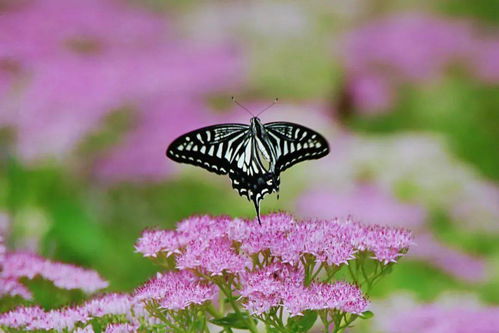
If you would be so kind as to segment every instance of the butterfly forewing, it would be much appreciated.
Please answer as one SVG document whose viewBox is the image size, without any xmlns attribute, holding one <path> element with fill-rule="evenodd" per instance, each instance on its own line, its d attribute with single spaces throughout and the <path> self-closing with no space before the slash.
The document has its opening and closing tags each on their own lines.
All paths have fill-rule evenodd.
<svg viewBox="0 0 499 333">
<path fill-rule="evenodd" d="M 316 132 L 306 127 L 297 124 L 285 122 L 272 122 L 264 125 L 268 133 L 269 140 L 276 149 L 276 171 L 282 172 L 295 164 L 305 160 L 316 159 L 323 157 L 329 153 L 329 145 L 323 136 Z"/>
<path fill-rule="evenodd" d="M 219 174 L 227 174 L 229 171 L 234 158 L 236 154 L 234 147 L 243 142 L 248 133 L 248 126 L 243 124 L 225 124 L 206 127 L 193 131 L 181 136 L 172 142 L 166 151 L 166 155 L 173 160 L 179 162 L 199 166 L 209 171 Z"/>
</svg>

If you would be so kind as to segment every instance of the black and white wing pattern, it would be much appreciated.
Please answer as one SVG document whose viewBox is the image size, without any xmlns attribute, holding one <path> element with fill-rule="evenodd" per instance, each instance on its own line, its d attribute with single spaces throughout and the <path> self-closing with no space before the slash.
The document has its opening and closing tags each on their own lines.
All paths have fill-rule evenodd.
<svg viewBox="0 0 499 333">
<path fill-rule="evenodd" d="M 279 173 L 304 160 L 318 159 L 325 156 L 329 153 L 329 145 L 325 138 L 319 133 L 304 126 L 287 122 L 272 122 L 264 125 L 267 131 L 269 139 L 276 150 L 276 172 Z"/>
<path fill-rule="evenodd" d="M 229 173 L 232 161 L 236 154 L 235 147 L 240 146 L 248 134 L 249 125 L 240 124 L 223 124 L 219 125 L 210 126 L 195 130 L 181 136 L 172 142 L 166 150 L 166 155 L 173 160 L 177 162 L 190 164 L 201 167 L 211 172 L 223 175 Z"/>
<path fill-rule="evenodd" d="M 252 117 L 250 126 L 242 124 L 224 124 L 205 127 L 188 133 L 178 138 L 171 143 L 166 152 L 167 156 L 175 161 L 199 166 L 211 172 L 223 175 L 227 173 L 231 180 L 232 186 L 241 196 L 245 196 L 253 202 L 260 222 L 260 201 L 268 194 L 279 191 L 280 179 L 280 173 L 295 164 L 305 160 L 321 158 L 329 153 L 328 142 L 318 133 L 301 125 L 284 122 L 274 122 L 263 125 L 257 117 Z"/>
</svg>

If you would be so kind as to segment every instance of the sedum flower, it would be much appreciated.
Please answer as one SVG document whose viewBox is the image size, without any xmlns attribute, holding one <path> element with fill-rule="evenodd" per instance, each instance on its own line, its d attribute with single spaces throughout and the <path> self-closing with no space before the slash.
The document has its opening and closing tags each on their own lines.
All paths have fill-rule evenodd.
<svg viewBox="0 0 499 333">
<path fill-rule="evenodd" d="M 19 296 L 23 298 L 28 300 L 32 299 L 32 295 L 30 291 L 21 283 L 15 278 L 10 277 L 6 278 L 1 276 L 2 274 L 0 273 L 0 297 L 7 295 L 14 297 L 15 296 Z"/>
<path fill-rule="evenodd" d="M 207 241 L 201 240 L 195 241 L 191 241 L 188 245 L 184 253 L 180 254 L 177 259 L 177 268 L 182 269 L 198 269 L 203 272 L 205 271 L 212 275 L 221 275 L 223 271 L 231 273 L 237 273 L 245 271 L 246 268 L 250 266 L 251 261 L 247 257 L 237 254 L 232 245 L 232 241 L 225 237 L 220 237 Z"/>
<path fill-rule="evenodd" d="M 64 289 L 80 289 L 88 293 L 91 293 L 108 286 L 108 282 L 104 281 L 95 271 L 84 269 L 73 265 L 50 261 L 35 254 L 19 252 L 17 253 L 7 253 L 0 277 L 18 279 L 22 277 L 32 279 L 39 276 L 52 282 L 56 287 Z"/>
<path fill-rule="evenodd" d="M 0 325 L 27 330 L 54 330 L 61 331 L 67 329 L 73 329 L 77 323 L 86 323 L 93 319 L 114 315 L 126 315 L 130 320 L 136 317 L 141 317 L 147 320 L 148 317 L 140 315 L 140 307 L 136 303 L 132 296 L 124 294 L 117 294 L 111 293 L 89 301 L 78 306 L 45 311 L 38 307 L 26 307 L 22 306 L 6 313 L 0 314 Z M 139 310 L 137 314 L 134 313 L 137 307 Z"/>
<path fill-rule="evenodd" d="M 163 243 L 170 245 L 174 233 L 169 231 L 146 231 L 140 239 L 136 248 L 146 256 L 154 256 L 163 251 L 168 255 L 180 250 L 177 259 L 177 267 L 183 269 L 203 266 L 210 274 L 219 274 L 224 270 L 235 273 L 243 270 L 249 263 L 242 255 L 249 256 L 267 251 L 284 262 L 294 264 L 298 262 L 303 255 L 310 254 L 320 261 L 332 265 L 341 265 L 354 258 L 357 251 L 372 251 L 375 259 L 383 263 L 394 262 L 412 243 L 412 234 L 406 229 L 373 225 L 364 225 L 349 220 L 316 220 L 297 222 L 292 216 L 285 214 L 271 214 L 262 217 L 262 226 L 252 221 L 204 216 L 188 219 L 181 223 L 175 235 L 179 240 L 177 248 L 166 246 L 162 251 Z M 236 247 L 241 254 L 235 251 Z"/>
<path fill-rule="evenodd" d="M 261 314 L 270 310 L 273 306 L 283 305 L 292 316 L 301 315 L 306 310 L 312 310 L 333 309 L 356 314 L 360 314 L 366 310 L 368 303 L 361 290 L 357 287 L 346 282 L 339 281 L 332 284 L 324 283 L 314 283 L 307 287 L 304 284 L 304 276 L 303 271 L 287 264 L 276 263 L 255 271 L 247 273 L 241 276 L 241 282 L 243 286 L 240 292 L 241 296 L 246 298 L 245 308 L 252 314 Z"/>
<path fill-rule="evenodd" d="M 138 326 L 138 325 L 131 324 L 127 323 L 120 323 L 118 324 L 109 324 L 106 328 L 104 332 L 105 333 L 130 333 L 137 332 Z"/>
<path fill-rule="evenodd" d="M 135 246 L 136 252 L 142 253 L 146 257 L 156 257 L 159 252 L 164 252 L 168 256 L 174 253 L 178 253 L 180 247 L 179 236 L 176 231 L 166 230 L 145 230 L 142 234 Z"/>
<path fill-rule="evenodd" d="M 158 302 L 162 308 L 173 310 L 178 310 L 183 309 L 193 304 L 201 304 L 216 297 L 216 290 L 214 285 L 208 283 L 202 282 L 191 273 L 187 271 L 181 271 L 179 272 L 171 272 L 163 274 L 158 274 L 158 277 L 152 279 L 135 291 L 134 298 L 139 301 L 149 301 L 154 300 Z"/>
</svg>

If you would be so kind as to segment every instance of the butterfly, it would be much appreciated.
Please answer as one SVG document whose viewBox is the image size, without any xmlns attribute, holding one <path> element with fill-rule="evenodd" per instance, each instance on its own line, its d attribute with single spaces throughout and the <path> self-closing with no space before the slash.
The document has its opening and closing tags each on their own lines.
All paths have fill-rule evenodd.
<svg viewBox="0 0 499 333">
<path fill-rule="evenodd" d="M 233 123 L 214 125 L 194 130 L 179 137 L 170 144 L 166 151 L 166 156 L 177 162 L 191 164 L 221 175 L 228 175 L 232 183 L 232 187 L 242 196 L 246 196 L 248 200 L 253 201 L 260 225 L 260 201 L 268 194 L 279 192 L 280 180 L 280 173 L 301 161 L 321 158 L 329 153 L 329 145 L 325 138 L 318 133 L 304 126 L 288 122 L 274 122 L 263 124 L 257 116 L 253 116 L 250 121 L 250 125 Z"/>
</svg>

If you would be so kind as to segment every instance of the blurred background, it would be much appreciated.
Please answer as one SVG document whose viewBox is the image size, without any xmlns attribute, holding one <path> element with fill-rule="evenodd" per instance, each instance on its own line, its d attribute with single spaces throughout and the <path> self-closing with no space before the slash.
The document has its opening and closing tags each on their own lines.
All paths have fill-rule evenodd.
<svg viewBox="0 0 499 333">
<path fill-rule="evenodd" d="M 167 160 L 164 153 L 169 142 L 186 131 L 221 122 L 249 123 L 249 115 L 231 102 L 231 95 L 256 113 L 278 96 L 281 102 L 260 116 L 263 122 L 278 120 L 296 122 L 323 133 L 331 144 L 331 154 L 320 160 L 301 163 L 282 174 L 280 200 L 271 195 L 262 202 L 263 213 L 284 209 L 302 218 L 326 218 L 351 215 L 361 222 L 401 226 L 414 230 L 417 243 L 391 274 L 375 290 L 372 299 L 378 315 L 356 330 L 378 332 L 388 329 L 390 309 L 417 309 L 420 303 L 440 307 L 488 308 L 499 305 L 499 27 L 499 3 L 494 0 L 458 1 L 449 0 L 408 2 L 395 0 L 349 1 L 278 1 L 64 0 L 0 0 L 0 232 L 5 235 L 9 249 L 33 251 L 49 258 L 93 268 L 111 283 L 109 290 L 130 291 L 157 270 L 134 251 L 133 244 L 143 229 L 151 227 L 174 228 L 177 221 L 194 214 L 218 214 L 254 218 L 254 206 L 232 190 L 228 178 Z M 46 293 L 42 284 L 34 297 L 46 307 L 60 306 L 69 298 Z"/>
</svg>

